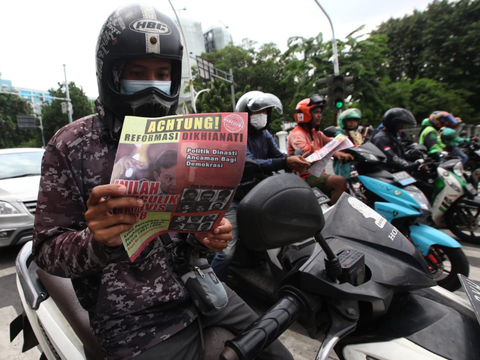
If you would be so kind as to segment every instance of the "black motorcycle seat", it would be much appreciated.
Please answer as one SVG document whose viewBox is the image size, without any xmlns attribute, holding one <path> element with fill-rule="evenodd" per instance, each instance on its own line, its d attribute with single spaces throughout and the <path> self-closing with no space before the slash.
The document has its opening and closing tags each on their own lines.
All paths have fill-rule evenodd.
<svg viewBox="0 0 480 360">
<path fill-rule="evenodd" d="M 52 275 L 39 268 L 37 271 L 38 276 L 48 292 L 79 338 L 82 342 L 86 350 L 89 354 L 88 358 L 97 359 L 103 359 L 103 352 L 97 340 L 91 332 L 88 314 L 86 310 L 81 306 L 76 295 L 70 279 Z"/>
</svg>

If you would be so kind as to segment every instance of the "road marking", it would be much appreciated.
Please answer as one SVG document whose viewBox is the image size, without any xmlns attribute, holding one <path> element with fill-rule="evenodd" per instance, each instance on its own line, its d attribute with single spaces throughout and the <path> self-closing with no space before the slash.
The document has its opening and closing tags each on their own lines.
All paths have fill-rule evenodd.
<svg viewBox="0 0 480 360">
<path fill-rule="evenodd" d="M 23 341 L 23 331 L 16 337 L 12 343 L 10 343 L 9 325 L 12 320 L 16 318 L 17 315 L 13 306 L 8 306 L 0 309 L 0 356 L 2 359 L 17 360 L 38 360 L 40 356 L 40 351 L 35 347 L 24 353 L 22 353 Z"/>
<path fill-rule="evenodd" d="M 321 345 L 321 342 L 296 332 L 290 330 L 286 330 L 279 338 L 280 340 L 291 353 L 295 360 L 309 360 L 315 357 Z M 327 360 L 338 360 L 338 358 L 334 352 L 332 351 Z"/>
<path fill-rule="evenodd" d="M 476 259 L 480 258 L 479 250 L 478 248 L 470 247 L 462 245 L 462 249 L 467 256 L 467 257 L 478 258 Z"/>
<path fill-rule="evenodd" d="M 15 266 L 14 266 L 0 270 L 0 278 L 14 274 L 15 274 L 16 270 L 15 271 Z"/>
</svg>

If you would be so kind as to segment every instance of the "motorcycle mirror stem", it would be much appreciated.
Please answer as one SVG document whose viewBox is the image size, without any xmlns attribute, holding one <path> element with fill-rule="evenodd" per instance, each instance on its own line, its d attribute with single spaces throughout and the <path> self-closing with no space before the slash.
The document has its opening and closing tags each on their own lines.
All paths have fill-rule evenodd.
<svg viewBox="0 0 480 360">
<path fill-rule="evenodd" d="M 331 281 L 336 283 L 338 282 L 338 278 L 342 273 L 342 267 L 338 258 L 333 251 L 320 232 L 315 235 L 315 239 L 319 244 L 325 253 L 326 255 L 325 261 L 326 273 L 328 277 Z"/>
</svg>

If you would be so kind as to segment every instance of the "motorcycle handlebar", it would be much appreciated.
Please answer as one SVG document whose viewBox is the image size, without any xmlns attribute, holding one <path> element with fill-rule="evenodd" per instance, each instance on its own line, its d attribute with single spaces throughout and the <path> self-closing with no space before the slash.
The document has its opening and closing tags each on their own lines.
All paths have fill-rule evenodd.
<svg viewBox="0 0 480 360">
<path fill-rule="evenodd" d="M 246 360 L 253 359 L 275 340 L 297 320 L 303 308 L 303 302 L 296 297 L 290 294 L 283 297 L 269 310 L 239 335 L 232 340 L 227 340 L 225 349 L 220 356 L 220 360 Z"/>
</svg>

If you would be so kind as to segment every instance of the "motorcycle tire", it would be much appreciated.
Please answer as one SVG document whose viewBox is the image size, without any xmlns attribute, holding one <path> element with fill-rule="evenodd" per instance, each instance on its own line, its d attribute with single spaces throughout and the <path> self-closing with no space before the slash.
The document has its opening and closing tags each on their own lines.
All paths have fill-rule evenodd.
<svg viewBox="0 0 480 360">
<path fill-rule="evenodd" d="M 445 219 L 447 227 L 450 231 L 462 241 L 463 241 L 475 244 L 480 244 L 480 228 L 479 224 L 480 218 L 480 205 L 476 204 L 467 204 L 460 199 L 454 204 L 450 208 L 445 215 Z"/>
<path fill-rule="evenodd" d="M 469 263 L 465 254 L 461 248 L 453 248 L 437 245 L 435 245 L 429 248 L 429 253 L 425 259 L 438 285 L 452 292 L 461 288 L 461 284 L 457 274 L 461 274 L 468 277 L 469 273 Z"/>
</svg>

